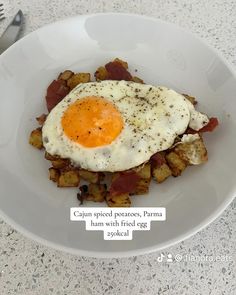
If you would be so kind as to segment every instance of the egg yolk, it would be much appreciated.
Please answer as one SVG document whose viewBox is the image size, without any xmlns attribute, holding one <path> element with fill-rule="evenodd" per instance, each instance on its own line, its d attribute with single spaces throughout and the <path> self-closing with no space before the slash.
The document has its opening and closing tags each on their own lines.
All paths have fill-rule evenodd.
<svg viewBox="0 0 236 295">
<path fill-rule="evenodd" d="M 85 147 L 97 147 L 107 145 L 114 141 L 121 131 L 123 127 L 123 121 L 122 117 L 120 113 L 117 109 L 112 103 L 101 97 L 94 96 L 90 96 L 77 100 L 68 107 L 65 111 L 62 117 L 61 122 L 63 130 L 67 137 L 73 141 L 80 144 Z"/>
</svg>

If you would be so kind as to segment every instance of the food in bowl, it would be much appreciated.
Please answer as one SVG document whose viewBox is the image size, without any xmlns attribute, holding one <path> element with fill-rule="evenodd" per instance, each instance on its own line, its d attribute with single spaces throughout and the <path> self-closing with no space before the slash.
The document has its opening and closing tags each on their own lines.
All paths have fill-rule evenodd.
<svg viewBox="0 0 236 295">
<path fill-rule="evenodd" d="M 31 133 L 29 141 L 35 148 L 45 149 L 45 158 L 51 162 L 52 166 L 49 170 L 49 178 L 57 183 L 58 187 L 78 187 L 81 179 L 87 181 L 90 185 L 81 185 L 78 197 L 81 201 L 88 200 L 99 202 L 105 201 L 110 206 L 128 207 L 132 204 L 130 196 L 148 193 L 150 182 L 153 177 L 159 184 L 171 176 L 179 176 L 190 165 L 198 165 L 207 161 L 207 151 L 202 138 L 202 132 L 211 131 L 218 125 L 218 120 L 197 111 L 195 98 L 188 95 L 182 95 L 167 87 L 147 85 L 140 78 L 132 76 L 128 70 L 128 64 L 120 59 L 116 59 L 97 69 L 95 73 L 96 82 L 91 82 L 90 73 L 79 73 L 75 74 L 69 70 L 64 71 L 59 77 L 50 84 L 47 90 L 46 101 L 49 114 L 44 114 L 36 119 L 42 127 L 38 128 Z"/>
</svg>

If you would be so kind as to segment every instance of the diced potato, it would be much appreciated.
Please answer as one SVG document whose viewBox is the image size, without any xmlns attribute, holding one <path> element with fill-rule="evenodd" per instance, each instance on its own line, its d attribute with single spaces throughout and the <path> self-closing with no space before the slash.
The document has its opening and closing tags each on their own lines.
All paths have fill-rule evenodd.
<svg viewBox="0 0 236 295">
<path fill-rule="evenodd" d="M 128 69 L 128 63 L 118 58 L 114 59 L 114 62 L 118 62 L 126 69 Z"/>
<path fill-rule="evenodd" d="M 59 169 L 67 167 L 70 165 L 70 161 L 67 159 L 58 158 L 58 159 L 51 161 L 53 167 Z"/>
<path fill-rule="evenodd" d="M 90 81 L 90 73 L 79 73 L 75 74 L 70 78 L 67 81 L 67 86 L 71 89 L 75 88 L 78 84 L 83 83 L 91 82 Z"/>
<path fill-rule="evenodd" d="M 115 196 L 111 196 L 109 193 L 106 197 L 106 201 L 108 206 L 111 207 L 130 207 L 131 205 L 131 201 L 129 195 L 130 194 L 123 194 Z"/>
<path fill-rule="evenodd" d="M 186 94 L 182 94 L 185 98 L 189 100 L 193 105 L 197 104 L 196 98 L 188 95 Z"/>
<path fill-rule="evenodd" d="M 176 146 L 174 150 L 176 154 L 178 154 L 181 159 L 182 159 L 190 165 L 198 165 L 203 163 L 207 161 L 208 160 L 207 151 L 202 138 L 200 138 L 188 143 L 181 143 Z"/>
<path fill-rule="evenodd" d="M 44 154 L 45 159 L 50 160 L 48 161 L 53 161 L 58 159 L 58 156 L 54 156 L 50 154 L 46 151 L 45 152 L 45 156 Z"/>
<path fill-rule="evenodd" d="M 145 84 L 143 80 L 141 78 L 134 76 L 132 77 L 132 81 L 138 83 Z"/>
<path fill-rule="evenodd" d="M 93 172 L 82 169 L 80 169 L 79 172 L 80 177 L 84 179 L 84 180 L 89 182 L 90 183 L 97 183 L 103 179 L 104 178 L 104 174 L 99 172 Z"/>
<path fill-rule="evenodd" d="M 60 157 L 55 155 L 55 156 L 50 154 L 47 152 L 45 152 L 45 159 L 49 160 L 50 161 L 51 161 L 53 167 L 57 169 L 65 168 L 69 166 L 70 165 L 70 161 L 69 159 L 65 159 L 61 158 Z"/>
<path fill-rule="evenodd" d="M 151 166 L 149 162 L 144 165 L 142 165 L 134 169 L 135 170 L 137 174 L 140 178 L 138 181 L 134 194 L 140 195 L 143 194 L 148 193 L 149 189 L 149 187 L 151 179 Z"/>
<path fill-rule="evenodd" d="M 172 175 L 176 177 L 177 176 L 181 175 L 181 174 L 185 169 L 187 166 L 184 160 L 183 160 L 174 152 L 170 152 L 170 153 L 166 155 L 166 159 L 169 166 L 172 172 Z"/>
<path fill-rule="evenodd" d="M 146 179 L 142 178 L 138 181 L 135 192 L 134 194 L 139 195 L 147 194 L 149 192 L 149 188 L 151 179 Z"/>
<path fill-rule="evenodd" d="M 61 171 L 61 173 L 58 180 L 58 187 L 76 187 L 78 186 L 80 181 L 79 174 L 77 170 L 70 170 L 66 171 Z"/>
<path fill-rule="evenodd" d="M 105 67 L 99 67 L 96 71 L 94 75 L 96 79 L 96 81 L 100 81 L 108 79 L 108 73 Z"/>
<path fill-rule="evenodd" d="M 163 163 L 161 166 L 153 168 L 152 173 L 153 176 L 155 180 L 159 183 L 163 182 L 166 179 L 170 176 L 172 175 L 171 169 L 169 167 L 166 163 Z"/>
<path fill-rule="evenodd" d="M 47 117 L 47 114 L 43 114 L 36 118 L 36 120 L 37 120 L 39 125 L 43 125 Z"/>
<path fill-rule="evenodd" d="M 60 174 L 59 170 L 56 169 L 52 167 L 50 168 L 49 169 L 49 179 L 53 181 L 54 182 L 58 182 L 58 181 Z"/>
<path fill-rule="evenodd" d="M 88 194 L 86 196 L 86 200 L 90 201 L 99 202 L 103 202 L 105 199 L 107 192 L 107 188 L 105 184 L 98 184 L 90 183 L 88 187 Z"/>
<path fill-rule="evenodd" d="M 64 72 L 60 73 L 59 77 L 58 75 L 58 80 L 65 80 L 66 81 L 71 78 L 74 74 L 73 72 L 69 70 L 65 70 Z"/>
<path fill-rule="evenodd" d="M 151 166 L 149 162 L 144 165 L 142 165 L 134 169 L 139 176 L 143 179 L 150 179 L 151 177 Z"/>
<path fill-rule="evenodd" d="M 29 139 L 29 143 L 33 146 L 38 149 L 42 149 L 43 147 L 42 135 L 42 131 L 41 128 L 36 128 L 38 129 L 33 130 L 30 135 Z"/>
</svg>

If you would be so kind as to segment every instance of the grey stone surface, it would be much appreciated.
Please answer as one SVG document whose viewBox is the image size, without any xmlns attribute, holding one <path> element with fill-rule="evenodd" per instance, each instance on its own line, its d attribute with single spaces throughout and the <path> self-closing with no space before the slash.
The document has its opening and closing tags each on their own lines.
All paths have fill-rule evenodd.
<svg viewBox="0 0 236 295">
<path fill-rule="evenodd" d="M 161 263 L 160 258 L 161 252 L 136 257 L 117 259 L 99 259 L 74 256 L 54 250 L 38 244 L 24 237 L 2 221 L 0 221 L 0 294 L 48 295 L 52 294 L 59 295 L 86 295 L 90 294 L 133 295 L 143 294 L 152 295 L 209 295 L 236 295 L 236 228 L 236 201 L 234 201 L 216 221 L 194 236 L 185 241 L 163 251 L 165 258 Z M 188 29 L 205 40 L 219 51 L 236 68 L 236 0 L 227 0 L 174 0 L 145 0 L 114 0 L 107 1 L 79 0 L 6 0 L 4 2 L 6 18 L 0 25 L 0 33 L 2 33 L 7 24 L 20 7 L 25 13 L 25 24 L 24 35 L 48 23 L 77 14 L 108 11 L 127 12 L 150 15 L 171 22 Z M 166 262 L 167 254 L 173 255 L 173 262 Z"/>
</svg>

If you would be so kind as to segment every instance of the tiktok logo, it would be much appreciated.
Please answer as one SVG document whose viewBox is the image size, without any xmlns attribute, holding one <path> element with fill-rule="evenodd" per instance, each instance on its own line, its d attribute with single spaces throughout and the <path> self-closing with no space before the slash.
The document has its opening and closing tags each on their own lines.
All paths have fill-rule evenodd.
<svg viewBox="0 0 236 295">
<path fill-rule="evenodd" d="M 173 255 L 169 253 L 168 253 L 166 257 L 162 252 L 161 255 L 158 256 L 157 259 L 158 262 L 163 262 L 164 261 L 169 262 L 167 263 L 173 262 Z"/>
<path fill-rule="evenodd" d="M 163 262 L 163 260 L 165 257 L 165 256 L 162 252 L 161 255 L 157 257 L 157 261 L 159 262 Z"/>
</svg>

